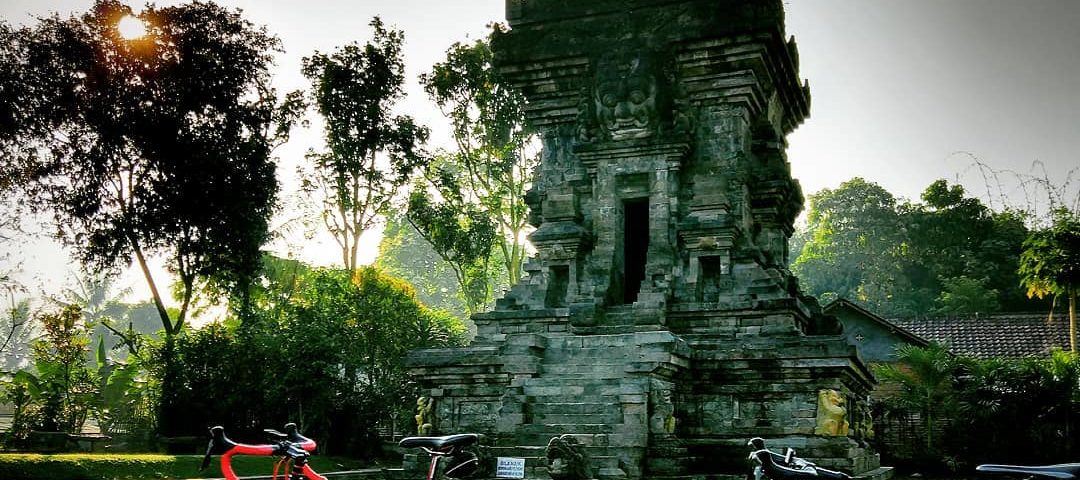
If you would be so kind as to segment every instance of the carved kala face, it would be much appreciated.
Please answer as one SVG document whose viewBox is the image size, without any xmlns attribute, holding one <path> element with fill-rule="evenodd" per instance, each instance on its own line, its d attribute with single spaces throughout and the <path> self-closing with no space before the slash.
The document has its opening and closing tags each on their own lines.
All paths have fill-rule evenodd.
<svg viewBox="0 0 1080 480">
<path fill-rule="evenodd" d="M 627 65 L 620 66 L 609 63 L 603 66 L 609 70 L 601 72 L 601 80 L 597 82 L 596 94 L 597 114 L 600 125 L 609 132 L 614 140 L 646 137 L 650 135 L 656 122 L 656 96 L 657 90 L 656 79 L 639 60 L 635 59 Z"/>
</svg>

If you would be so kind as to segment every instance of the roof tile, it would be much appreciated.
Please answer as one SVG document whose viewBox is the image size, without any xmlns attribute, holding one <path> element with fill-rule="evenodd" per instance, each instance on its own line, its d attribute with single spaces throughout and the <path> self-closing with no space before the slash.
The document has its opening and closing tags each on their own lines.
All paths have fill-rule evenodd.
<svg viewBox="0 0 1080 480">
<path fill-rule="evenodd" d="M 1055 315 L 1053 321 L 1048 323 L 1046 313 L 1008 313 L 1004 314 L 979 314 L 945 317 L 888 319 L 888 321 L 927 340 L 947 345 L 952 352 L 980 357 L 1013 357 L 1044 356 L 1056 348 L 1069 350 L 1068 317 L 1062 314 Z"/>
</svg>

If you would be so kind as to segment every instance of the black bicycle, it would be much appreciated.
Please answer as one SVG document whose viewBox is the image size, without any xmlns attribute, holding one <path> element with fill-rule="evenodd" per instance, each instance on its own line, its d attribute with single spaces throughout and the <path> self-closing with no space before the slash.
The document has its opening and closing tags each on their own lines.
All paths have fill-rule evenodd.
<svg viewBox="0 0 1080 480">
<path fill-rule="evenodd" d="M 478 443 L 479 436 L 475 434 L 459 434 L 450 436 L 432 437 L 409 437 L 401 440 L 398 445 L 403 448 L 419 448 L 430 455 L 431 461 L 428 472 L 427 480 L 433 480 L 438 466 L 443 459 L 447 461 L 443 475 L 450 478 L 466 478 L 476 473 L 479 468 L 479 460 L 477 456 L 465 448 Z"/>
</svg>

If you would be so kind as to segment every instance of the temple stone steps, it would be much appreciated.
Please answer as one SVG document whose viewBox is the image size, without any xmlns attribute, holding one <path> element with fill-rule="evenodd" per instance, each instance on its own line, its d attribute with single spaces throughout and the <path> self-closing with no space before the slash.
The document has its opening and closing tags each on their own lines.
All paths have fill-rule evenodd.
<svg viewBox="0 0 1080 480">
<path fill-rule="evenodd" d="M 892 478 L 895 472 L 893 467 L 879 467 L 875 469 L 852 477 L 857 480 L 888 480 Z"/>
<path fill-rule="evenodd" d="M 602 423 L 620 424 L 623 423 L 623 416 L 621 410 L 607 410 L 596 413 L 578 414 L 539 414 L 535 413 L 531 414 L 526 413 L 526 418 L 528 423 L 539 423 L 543 424 L 552 423 L 564 423 L 568 424 L 585 423 L 591 424 Z"/>
<path fill-rule="evenodd" d="M 552 402 L 556 403 L 577 402 L 606 403 L 617 399 L 619 395 L 623 394 L 623 390 L 618 380 L 592 380 L 585 378 L 534 378 L 526 381 L 522 387 L 522 393 L 532 402 Z"/>
<path fill-rule="evenodd" d="M 583 378 L 594 379 L 598 377 L 613 376 L 621 376 L 625 370 L 625 363 L 564 363 L 562 364 L 542 364 L 542 370 L 543 374 L 552 375 L 558 375 L 561 379 L 576 378 Z"/>
<path fill-rule="evenodd" d="M 526 395 L 527 405 L 546 404 L 577 403 L 606 404 L 619 402 L 619 395 L 608 395 L 586 394 L 574 395 Z"/>
<path fill-rule="evenodd" d="M 616 433 L 616 424 L 537 424 L 524 424 L 516 431 L 525 434 L 546 435 L 548 441 L 552 437 L 566 433 L 570 433 L 582 435 L 589 435 L 612 434 Z"/>
<path fill-rule="evenodd" d="M 492 457 L 504 457 L 525 458 L 527 465 L 544 465 L 546 460 L 546 447 L 526 446 L 494 446 L 487 449 Z M 619 469 L 619 461 L 618 452 L 625 450 L 613 447 L 584 447 L 590 458 L 591 465 L 595 471 L 610 468 Z"/>
<path fill-rule="evenodd" d="M 646 477 L 650 480 L 746 480 L 747 475 L 743 474 L 697 474 L 673 476 L 667 475 L 661 475 L 647 474 Z"/>
<path fill-rule="evenodd" d="M 574 402 L 597 403 L 606 403 L 618 401 L 619 395 L 623 394 L 619 385 L 574 385 L 569 383 L 570 379 L 563 379 L 563 385 L 536 385 L 529 383 L 524 385 L 522 391 L 530 403 L 569 403 Z"/>
<path fill-rule="evenodd" d="M 593 402 L 546 402 L 542 403 L 533 403 L 525 404 L 525 414 L 540 414 L 594 414 L 599 412 L 612 411 L 621 411 L 621 405 L 616 402 L 595 403 Z M 552 423 L 564 423 L 562 422 L 549 422 Z"/>
</svg>

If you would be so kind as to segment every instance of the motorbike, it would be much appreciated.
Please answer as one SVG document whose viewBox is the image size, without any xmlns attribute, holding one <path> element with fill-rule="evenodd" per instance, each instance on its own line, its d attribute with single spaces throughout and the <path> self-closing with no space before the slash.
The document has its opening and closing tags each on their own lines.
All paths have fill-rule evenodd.
<svg viewBox="0 0 1080 480">
<path fill-rule="evenodd" d="M 823 468 L 797 456 L 794 449 L 788 448 L 783 455 L 767 449 L 763 438 L 755 437 L 747 443 L 751 450 L 749 459 L 755 464 L 754 473 L 754 480 L 851 480 L 850 476 L 845 473 Z"/>
<path fill-rule="evenodd" d="M 1080 463 L 1071 463 L 1069 464 L 1063 464 L 1036 466 L 1002 465 L 996 464 L 984 464 L 976 467 L 977 472 L 986 474 L 1005 475 L 1030 479 L 1045 479 L 1074 480 L 1080 473 Z"/>
</svg>

